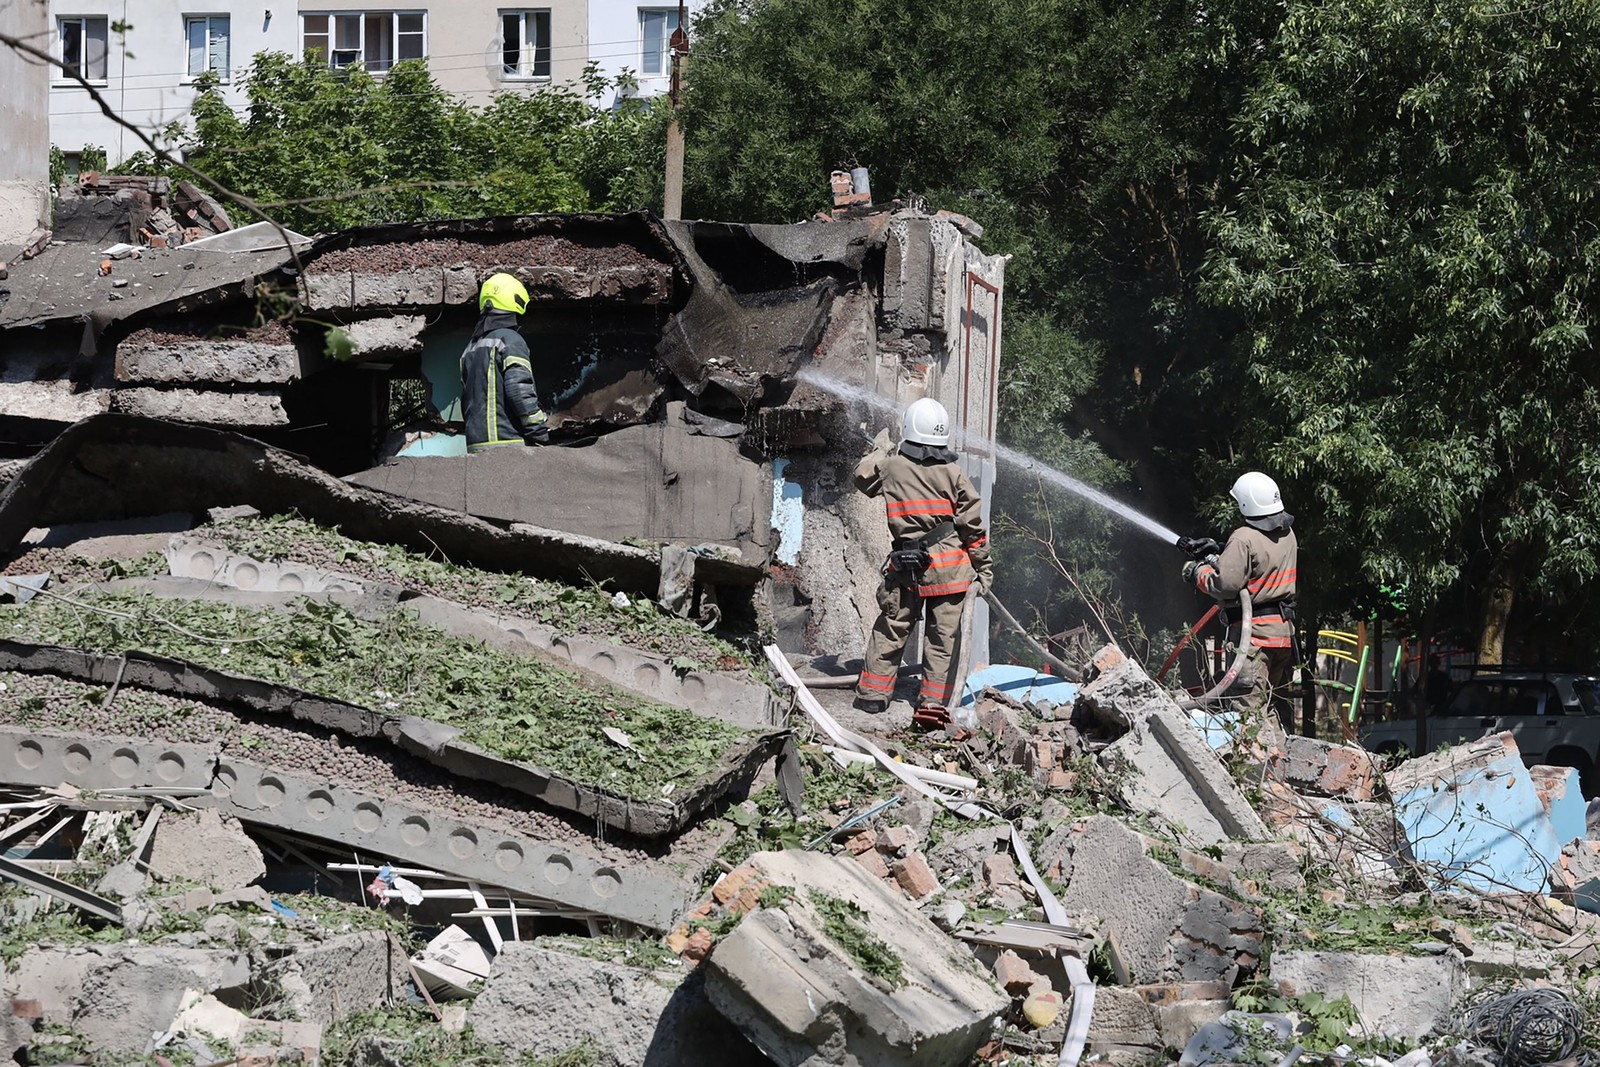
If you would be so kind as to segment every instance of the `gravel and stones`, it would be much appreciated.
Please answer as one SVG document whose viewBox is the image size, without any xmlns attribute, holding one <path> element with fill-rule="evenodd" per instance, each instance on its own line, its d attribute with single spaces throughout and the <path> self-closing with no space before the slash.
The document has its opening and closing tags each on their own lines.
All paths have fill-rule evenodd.
<svg viewBox="0 0 1600 1067">
<path fill-rule="evenodd" d="M 562 237 L 538 236 L 525 239 L 487 243 L 450 238 L 425 239 L 413 242 L 358 246 L 326 253 L 307 263 L 308 274 L 324 274 L 345 271 L 386 274 L 425 268 L 433 269 L 463 266 L 482 268 L 501 267 L 565 267 L 587 272 L 632 267 L 666 267 L 637 248 L 625 244 L 585 245 Z"/>
</svg>

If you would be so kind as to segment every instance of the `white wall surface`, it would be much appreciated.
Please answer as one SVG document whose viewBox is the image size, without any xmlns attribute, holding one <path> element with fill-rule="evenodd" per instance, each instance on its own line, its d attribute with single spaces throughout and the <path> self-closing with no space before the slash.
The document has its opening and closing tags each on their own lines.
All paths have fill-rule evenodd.
<svg viewBox="0 0 1600 1067">
<path fill-rule="evenodd" d="M 125 35 L 109 32 L 106 79 L 97 88 L 116 112 L 151 134 L 173 120 L 186 120 L 195 94 L 189 74 L 185 15 L 229 15 L 230 75 L 223 95 L 233 106 L 242 107 L 246 101 L 240 77 L 256 52 L 270 50 L 293 52 L 297 48 L 298 20 L 293 4 L 265 0 L 50 0 L 51 45 L 60 56 L 59 23 L 60 17 L 97 16 L 129 24 Z M 83 87 L 60 78 L 58 71 L 49 91 L 50 142 L 68 153 L 78 152 L 86 143 L 104 147 L 110 166 L 145 147 L 136 136 L 107 118 Z"/>
<path fill-rule="evenodd" d="M 637 91 L 626 95 L 647 97 L 665 94 L 669 88 L 670 61 L 663 61 L 660 75 L 643 75 L 643 48 L 640 13 L 645 10 L 664 10 L 676 13 L 676 4 L 643 0 L 589 0 L 589 55 L 607 76 L 614 79 L 626 69 L 632 71 L 638 82 Z M 707 0 L 690 0 L 686 5 L 687 21 L 692 22 L 694 14 L 706 6 Z M 610 105 L 616 103 L 617 93 L 613 88 L 600 103 Z"/>
</svg>

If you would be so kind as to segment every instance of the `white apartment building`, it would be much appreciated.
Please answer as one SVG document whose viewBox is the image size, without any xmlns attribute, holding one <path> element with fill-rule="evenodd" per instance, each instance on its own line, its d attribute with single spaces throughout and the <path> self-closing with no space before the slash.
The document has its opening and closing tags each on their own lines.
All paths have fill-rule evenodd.
<svg viewBox="0 0 1600 1067">
<path fill-rule="evenodd" d="M 669 89 L 671 35 L 678 23 L 677 5 L 636 0 L 550 0 L 528 8 L 478 0 L 396 6 L 393 0 L 196 0 L 50 0 L 51 27 L 56 57 L 91 84 L 117 113 L 152 135 L 173 121 L 187 120 L 197 76 L 210 69 L 221 77 L 225 99 L 240 110 L 247 103 L 243 83 L 253 57 L 262 50 L 317 55 L 334 67 L 361 67 L 379 77 L 399 60 L 424 58 L 440 87 L 473 105 L 485 105 L 496 92 L 536 90 L 550 84 L 578 85 L 585 63 L 594 60 L 611 79 L 631 72 L 635 86 L 595 102 L 611 107 L 622 97 L 659 96 Z M 50 141 L 69 155 L 69 168 L 86 145 L 102 148 L 112 166 L 145 147 L 136 136 L 112 121 L 76 80 L 56 70 L 51 77 L 49 107 Z M 706 0 L 694 0 L 690 12 L 704 6 Z"/>
<path fill-rule="evenodd" d="M 273 0 L 233 0 L 221 4 L 204 0 L 50 0 L 50 19 L 56 57 L 91 84 L 117 113 L 152 135 L 172 121 L 185 119 L 195 95 L 195 78 L 209 69 L 221 76 L 225 95 L 231 104 L 244 105 L 240 76 L 256 51 L 294 50 L 298 23 L 294 8 Z M 145 147 L 138 137 L 109 119 L 79 83 L 57 69 L 52 72 L 49 101 L 50 142 L 68 154 L 70 167 L 85 145 L 103 148 L 111 166 Z"/>
<path fill-rule="evenodd" d="M 590 0 L 588 58 L 598 64 L 602 73 L 614 81 L 626 72 L 634 78 L 637 87 L 629 91 L 610 90 L 607 99 L 595 102 L 611 106 L 624 97 L 651 97 L 667 93 L 670 87 L 670 37 L 679 24 L 679 9 L 676 3 L 647 0 Z M 707 4 L 708 0 L 688 0 L 684 13 L 690 19 Z"/>
</svg>

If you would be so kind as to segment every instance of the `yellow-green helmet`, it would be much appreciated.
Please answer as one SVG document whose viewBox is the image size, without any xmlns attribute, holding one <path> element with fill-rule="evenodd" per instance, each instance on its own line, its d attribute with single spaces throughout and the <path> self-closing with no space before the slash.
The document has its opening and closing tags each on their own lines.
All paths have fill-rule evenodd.
<svg viewBox="0 0 1600 1067">
<path fill-rule="evenodd" d="M 488 278 L 481 287 L 479 300 L 480 312 L 489 307 L 518 314 L 525 312 L 530 297 L 524 285 L 509 273 L 497 273 Z"/>
</svg>

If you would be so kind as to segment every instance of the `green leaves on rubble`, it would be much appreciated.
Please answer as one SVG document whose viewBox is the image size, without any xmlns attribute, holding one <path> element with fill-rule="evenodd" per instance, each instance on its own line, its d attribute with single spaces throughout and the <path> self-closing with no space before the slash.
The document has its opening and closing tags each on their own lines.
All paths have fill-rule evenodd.
<svg viewBox="0 0 1600 1067">
<path fill-rule="evenodd" d="M 374 622 L 362 619 L 337 604 L 306 601 L 293 611 L 258 610 L 217 603 L 145 600 L 135 594 L 86 594 L 75 604 L 42 598 L 27 606 L 0 610 L 0 635 L 114 653 L 131 648 L 184 659 L 230 673 L 292 686 L 390 714 L 410 714 L 460 728 L 466 739 L 501 757 L 533 763 L 582 781 L 643 798 L 658 799 L 666 786 L 699 779 L 741 733 L 735 728 L 641 698 L 532 657 L 499 650 L 429 628 L 403 609 Z M 617 748 L 603 738 L 605 725 L 628 732 L 637 755 Z"/>
</svg>

